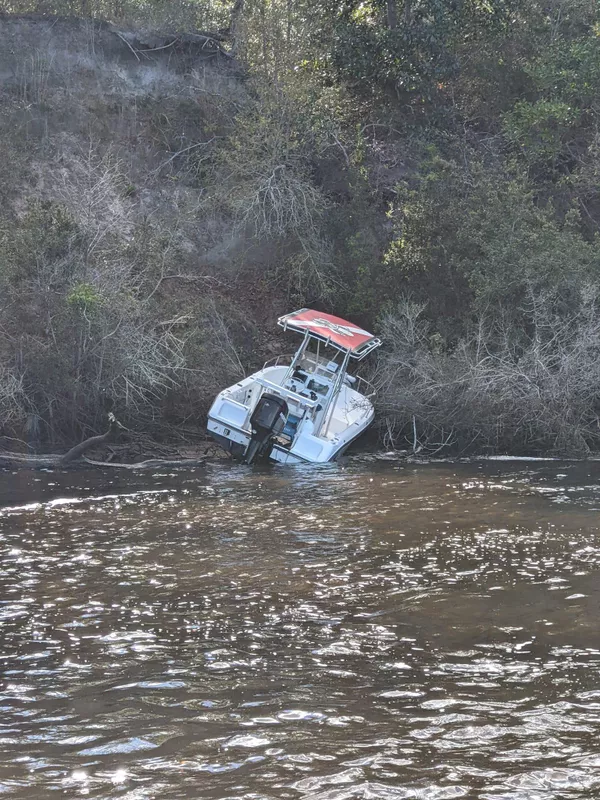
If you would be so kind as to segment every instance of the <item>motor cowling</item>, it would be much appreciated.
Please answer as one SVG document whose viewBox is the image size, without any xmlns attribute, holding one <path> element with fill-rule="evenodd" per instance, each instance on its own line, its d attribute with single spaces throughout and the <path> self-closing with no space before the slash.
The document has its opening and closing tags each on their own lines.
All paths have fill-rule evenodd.
<svg viewBox="0 0 600 800">
<path fill-rule="evenodd" d="M 273 437 L 278 436 L 283 430 L 288 416 L 288 405 L 284 399 L 272 393 L 264 393 L 259 400 L 251 416 L 250 421 L 252 432 L 252 437 L 244 456 L 244 462 L 250 464 L 265 451 Z"/>
</svg>

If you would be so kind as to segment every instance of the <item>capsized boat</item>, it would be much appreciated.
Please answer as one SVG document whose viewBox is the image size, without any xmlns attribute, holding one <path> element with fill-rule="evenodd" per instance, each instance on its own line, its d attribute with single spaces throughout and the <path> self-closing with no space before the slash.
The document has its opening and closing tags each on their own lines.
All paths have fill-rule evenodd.
<svg viewBox="0 0 600 800">
<path fill-rule="evenodd" d="M 379 346 L 381 341 L 370 333 L 336 316 L 309 309 L 302 309 L 278 318 L 278 323 L 285 330 L 291 330 L 302 334 L 302 343 L 294 355 L 277 357 L 266 363 L 262 369 L 218 394 L 208 414 L 208 431 L 221 446 L 248 464 L 261 457 L 288 464 L 334 462 L 374 420 L 373 387 L 361 378 L 347 373 L 350 363 L 360 361 Z"/>
</svg>

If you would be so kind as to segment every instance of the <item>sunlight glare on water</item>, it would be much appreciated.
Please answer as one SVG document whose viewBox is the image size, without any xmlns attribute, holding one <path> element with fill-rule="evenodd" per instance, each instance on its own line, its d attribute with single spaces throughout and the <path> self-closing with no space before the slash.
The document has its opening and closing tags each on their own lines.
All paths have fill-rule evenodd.
<svg viewBox="0 0 600 800">
<path fill-rule="evenodd" d="M 198 470 L 132 474 L 94 472 L 2 474 L 0 488 L 0 710 L 0 796 L 24 798 L 64 797 L 342 800 L 399 798 L 511 800 L 554 800 L 600 796 L 600 544 L 599 539 L 600 465 L 552 462 L 493 462 L 410 464 L 393 458 L 361 457 L 319 469 L 247 468 L 219 462 Z"/>
</svg>

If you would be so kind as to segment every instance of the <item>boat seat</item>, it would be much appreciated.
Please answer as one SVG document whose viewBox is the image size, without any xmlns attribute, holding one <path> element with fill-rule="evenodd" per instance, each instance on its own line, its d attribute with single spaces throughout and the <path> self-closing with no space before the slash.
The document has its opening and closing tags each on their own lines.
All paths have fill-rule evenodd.
<svg viewBox="0 0 600 800">
<path fill-rule="evenodd" d="M 289 439 L 293 439 L 296 433 L 297 427 L 300 421 L 301 417 L 296 415 L 292 413 L 288 413 L 288 415 L 285 426 L 282 432 L 283 435 L 291 438 Z"/>
</svg>

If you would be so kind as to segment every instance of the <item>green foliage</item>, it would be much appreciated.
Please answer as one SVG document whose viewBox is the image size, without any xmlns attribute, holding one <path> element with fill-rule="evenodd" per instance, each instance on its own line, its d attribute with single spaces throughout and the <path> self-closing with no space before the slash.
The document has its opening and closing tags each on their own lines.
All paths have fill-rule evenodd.
<svg viewBox="0 0 600 800">
<path fill-rule="evenodd" d="M 328 65 L 337 79 L 345 81 L 366 96 L 394 98 L 418 108 L 428 101 L 443 102 L 450 84 L 459 76 L 463 68 L 473 63 L 473 47 L 480 53 L 492 42 L 490 49 L 498 51 L 500 42 L 507 34 L 511 19 L 518 1 L 504 0 L 490 2 L 462 1 L 449 3 L 438 0 L 399 0 L 393 3 L 386 0 L 373 0 L 366 2 L 349 0 L 343 3 L 325 3 L 326 13 L 330 25 Z M 463 65 L 460 57 L 463 50 L 470 52 Z M 432 108 L 426 105 L 431 114 Z"/>
<path fill-rule="evenodd" d="M 527 68 L 537 92 L 548 98 L 555 98 L 578 108 L 588 108 L 598 96 L 600 84 L 600 38 L 598 29 L 594 28 L 587 36 L 571 41 L 563 37 L 541 55 Z"/>
<path fill-rule="evenodd" d="M 565 139 L 572 134 L 571 128 L 579 119 L 578 111 L 564 102 L 556 100 L 539 100 L 534 103 L 519 101 L 504 115 L 503 124 L 504 135 L 509 142 L 515 145 L 529 163 L 534 164 L 539 162 L 555 164 L 563 150 Z"/>
<path fill-rule="evenodd" d="M 378 88 L 403 94 L 420 93 L 431 99 L 437 82 L 445 80 L 452 75 L 456 67 L 449 45 L 457 18 L 448 5 L 433 1 L 417 4 L 413 13 L 402 15 L 401 23 L 392 28 L 384 14 L 385 3 L 350 3 L 343 5 L 334 18 L 334 35 L 331 52 L 331 65 L 342 79 L 349 81 L 363 92 L 371 93 Z"/>
<path fill-rule="evenodd" d="M 542 52 L 535 53 L 525 68 L 529 81 L 529 91 L 534 99 L 520 99 L 503 115 L 503 131 L 506 138 L 516 149 L 528 165 L 548 170 L 560 167 L 562 171 L 572 169 L 583 144 L 589 140 L 595 128 L 595 108 L 598 98 L 600 75 L 600 40 L 597 27 L 590 27 L 585 35 L 571 40 L 565 34 L 556 36 Z"/>
<path fill-rule="evenodd" d="M 427 163 L 417 187 L 400 189 L 400 199 L 392 213 L 397 235 L 393 238 L 384 260 L 389 267 L 389 283 L 397 288 L 408 287 L 420 298 L 429 302 L 429 310 L 444 330 L 454 335 L 469 318 L 470 311 L 486 309 L 488 316 L 513 320 L 515 325 L 525 324 L 527 313 L 522 299 L 532 292 L 555 291 L 558 301 L 568 308 L 572 286 L 600 279 L 600 246 L 585 240 L 581 233 L 577 212 L 571 212 L 562 223 L 550 204 L 540 205 L 524 178 L 491 171 L 476 159 L 466 166 L 436 157 Z"/>
<path fill-rule="evenodd" d="M 507 180 L 485 186 L 465 216 L 456 237 L 463 246 L 453 258 L 453 266 L 465 275 L 474 291 L 477 308 L 493 308 L 499 313 L 520 314 L 522 299 L 527 294 L 552 291 L 562 295 L 562 303 L 568 308 L 570 287 L 600 279 L 600 250 L 597 244 L 585 241 L 578 228 L 577 212 L 570 214 L 564 222 L 558 221 L 551 205 L 541 206 L 535 204 L 533 194 L 521 180 Z"/>
<path fill-rule="evenodd" d="M 372 318 L 378 314 L 379 294 L 382 283 L 382 221 L 373 204 L 375 198 L 363 173 L 360 159 L 354 166 L 350 174 L 348 186 L 351 196 L 348 202 L 334 209 L 329 221 L 328 229 L 335 248 L 335 257 L 346 293 L 341 292 L 338 301 L 341 310 L 350 316 Z"/>
<path fill-rule="evenodd" d="M 82 313 L 90 313 L 97 309 L 102 304 L 102 299 L 96 288 L 89 283 L 81 282 L 77 282 L 71 289 L 66 298 L 67 304 L 74 309 Z"/>
</svg>

